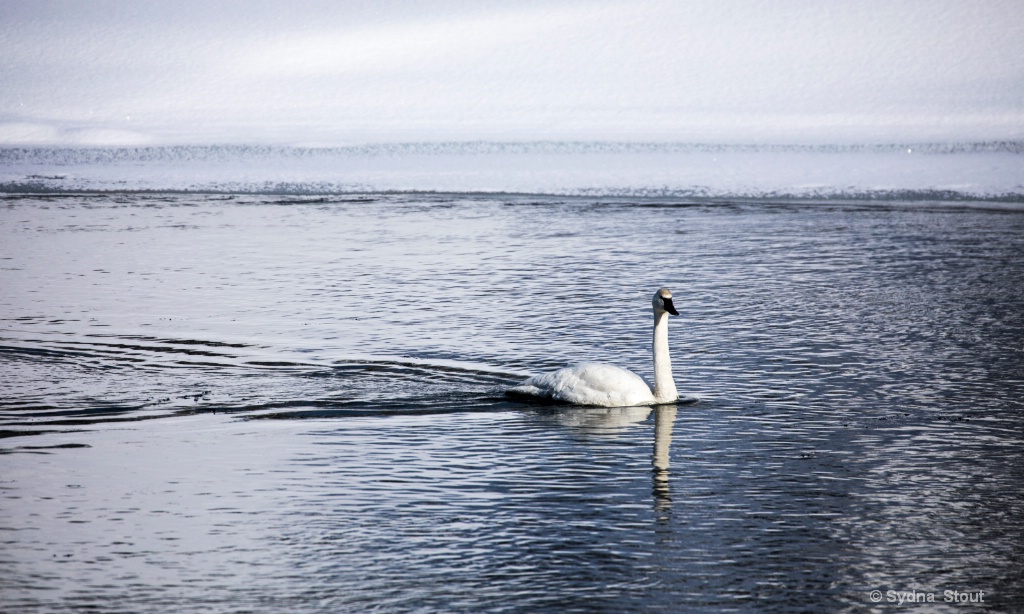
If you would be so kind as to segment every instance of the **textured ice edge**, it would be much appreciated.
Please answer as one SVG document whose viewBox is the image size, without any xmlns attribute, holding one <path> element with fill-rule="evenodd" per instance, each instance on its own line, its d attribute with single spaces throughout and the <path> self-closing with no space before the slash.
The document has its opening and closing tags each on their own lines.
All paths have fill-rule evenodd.
<svg viewBox="0 0 1024 614">
<path fill-rule="evenodd" d="M 1024 203 L 1024 141 L 970 143 L 841 145 L 734 145 L 663 143 L 559 142 L 507 143 L 479 142 L 439 143 L 393 143 L 331 148 L 255 146 L 181 146 L 113 148 L 0 148 L 0 193 L 104 192 L 177 192 L 318 195 L 391 192 L 541 194 L 565 196 L 661 198 L 855 199 L 859 200 L 942 201 L 977 200 Z"/>
</svg>

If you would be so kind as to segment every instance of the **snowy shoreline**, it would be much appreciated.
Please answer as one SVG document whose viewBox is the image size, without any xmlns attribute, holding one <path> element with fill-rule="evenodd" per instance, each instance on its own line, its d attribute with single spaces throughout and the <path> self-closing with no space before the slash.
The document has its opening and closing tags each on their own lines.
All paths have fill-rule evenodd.
<svg viewBox="0 0 1024 614">
<path fill-rule="evenodd" d="M 978 200 L 1024 202 L 1024 142 L 834 145 L 739 145 L 602 142 L 513 142 L 396 143 L 330 148 L 251 146 L 179 146 L 111 148 L 0 148 L 0 193 L 166 192 L 314 195 L 376 193 L 534 194 L 559 196 L 716 199 L 939 201 Z"/>
</svg>

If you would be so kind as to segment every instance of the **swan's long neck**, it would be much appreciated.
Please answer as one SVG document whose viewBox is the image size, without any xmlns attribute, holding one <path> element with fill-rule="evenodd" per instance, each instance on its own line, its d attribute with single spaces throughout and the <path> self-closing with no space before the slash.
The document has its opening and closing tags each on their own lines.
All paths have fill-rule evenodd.
<svg viewBox="0 0 1024 614">
<path fill-rule="evenodd" d="M 668 340 L 668 313 L 661 311 L 655 313 L 653 340 L 654 372 L 654 397 L 657 402 L 672 402 L 678 399 L 677 390 L 673 379 Z"/>
</svg>

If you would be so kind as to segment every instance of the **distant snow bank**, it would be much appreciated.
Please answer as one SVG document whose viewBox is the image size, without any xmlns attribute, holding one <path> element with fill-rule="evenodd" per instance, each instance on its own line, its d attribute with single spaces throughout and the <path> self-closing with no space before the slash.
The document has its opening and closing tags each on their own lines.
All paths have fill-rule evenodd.
<svg viewBox="0 0 1024 614">
<path fill-rule="evenodd" d="M 366 192 L 514 193 L 589 196 L 824 199 L 851 198 L 906 200 L 986 200 L 1024 202 L 1024 142 L 810 146 L 579 142 L 494 143 L 486 142 L 388 144 L 330 148 L 239 146 L 192 146 L 100 148 L 0 148 L 0 192 L 79 192 L 169 191 L 271 194 L 336 194 Z"/>
</svg>

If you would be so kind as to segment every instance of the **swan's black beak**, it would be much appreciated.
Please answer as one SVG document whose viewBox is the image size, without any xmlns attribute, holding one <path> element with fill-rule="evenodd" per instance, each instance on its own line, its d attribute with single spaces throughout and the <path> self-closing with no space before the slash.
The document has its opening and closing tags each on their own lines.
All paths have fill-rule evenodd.
<svg viewBox="0 0 1024 614">
<path fill-rule="evenodd" d="M 675 308 L 672 302 L 672 298 L 663 298 L 664 310 L 671 314 L 678 316 L 679 314 Z"/>
</svg>

